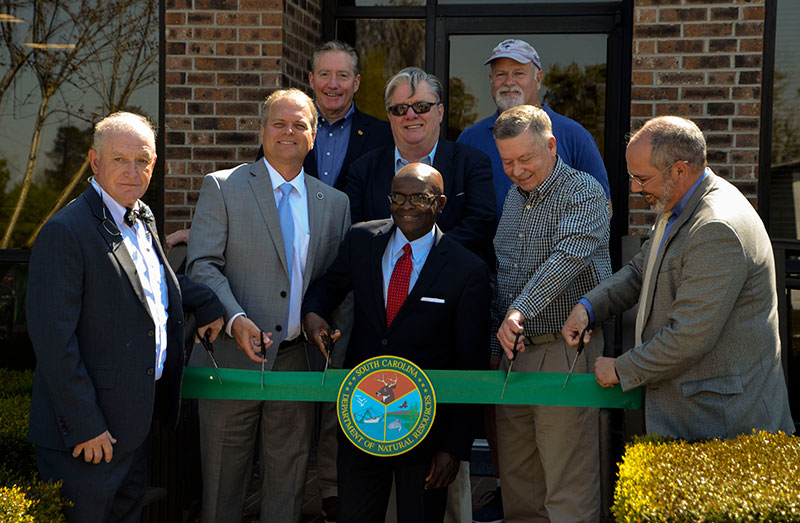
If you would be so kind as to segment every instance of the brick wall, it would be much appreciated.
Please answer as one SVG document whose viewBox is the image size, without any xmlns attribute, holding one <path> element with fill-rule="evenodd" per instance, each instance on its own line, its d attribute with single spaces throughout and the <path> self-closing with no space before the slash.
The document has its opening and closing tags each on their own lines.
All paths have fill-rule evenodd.
<svg viewBox="0 0 800 523">
<path fill-rule="evenodd" d="M 254 160 L 259 146 L 259 105 L 270 91 L 278 87 L 296 87 L 307 90 L 307 71 L 311 52 L 317 44 L 321 30 L 321 0 L 166 0 L 166 87 L 165 126 L 166 152 L 165 197 L 165 233 L 189 226 L 204 174 Z"/>
<path fill-rule="evenodd" d="M 708 163 L 715 172 L 733 183 L 756 205 L 763 39 L 765 9 L 763 0 L 635 0 L 633 38 L 631 130 L 636 130 L 650 117 L 670 114 L 684 116 L 696 122 L 706 135 L 708 147 Z M 645 234 L 655 218 L 642 197 L 631 194 L 629 201 L 629 230 L 631 234 Z"/>
</svg>

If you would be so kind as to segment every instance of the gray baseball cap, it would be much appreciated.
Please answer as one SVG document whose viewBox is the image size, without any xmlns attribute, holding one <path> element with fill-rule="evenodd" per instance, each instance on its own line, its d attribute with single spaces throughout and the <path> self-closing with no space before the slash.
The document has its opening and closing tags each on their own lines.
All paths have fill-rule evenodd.
<svg viewBox="0 0 800 523">
<path fill-rule="evenodd" d="M 516 39 L 507 39 L 498 44 L 493 50 L 490 58 L 483 63 L 487 65 L 496 59 L 506 57 L 523 64 L 529 63 L 533 63 L 537 68 L 542 69 L 541 61 L 537 52 L 531 45 L 524 41 Z"/>
</svg>

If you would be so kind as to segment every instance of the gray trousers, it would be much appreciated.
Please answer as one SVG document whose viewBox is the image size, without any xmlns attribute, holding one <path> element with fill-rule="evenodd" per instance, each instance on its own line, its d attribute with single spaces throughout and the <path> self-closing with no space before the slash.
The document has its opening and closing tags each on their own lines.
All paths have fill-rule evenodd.
<svg viewBox="0 0 800 523">
<path fill-rule="evenodd" d="M 599 408 L 562 407 L 531 405 L 496 405 L 496 416 L 500 470 L 504 514 L 506 523 L 527 522 L 543 522 L 566 523 L 577 522 L 598 523 L 600 508 L 599 443 Z M 518 353 L 512 371 L 529 372 L 567 372 L 576 352 L 560 338 L 556 342 L 525 346 L 525 352 Z M 591 342 L 576 363 L 575 372 L 593 372 L 594 360 L 602 353 L 603 341 L 602 330 L 594 329 Z M 507 370 L 509 361 L 504 357 L 500 369 Z"/>
<path fill-rule="evenodd" d="M 314 403 L 280 401 L 200 399 L 198 405 L 203 482 L 202 523 L 241 523 L 244 497 L 251 471 L 256 434 L 260 431 L 261 501 L 260 522 L 301 523 L 302 509 L 311 442 L 311 433 L 314 423 Z M 305 348 L 302 343 L 280 350 L 277 355 L 272 372 L 309 370 Z"/>
</svg>

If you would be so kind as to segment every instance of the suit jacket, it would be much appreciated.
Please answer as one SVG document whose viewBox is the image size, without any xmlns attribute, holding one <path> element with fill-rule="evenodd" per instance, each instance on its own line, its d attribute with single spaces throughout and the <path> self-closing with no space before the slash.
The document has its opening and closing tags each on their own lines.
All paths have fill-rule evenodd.
<svg viewBox="0 0 800 523">
<path fill-rule="evenodd" d="M 148 225 L 156 251 L 162 262 L 168 293 L 167 354 L 161 379 L 155 381 L 155 329 L 134 264 L 122 241 L 122 236 L 94 188 L 89 186 L 84 193 L 48 221 L 38 235 L 31 255 L 27 297 L 28 329 L 37 358 L 29 431 L 30 441 L 45 448 L 67 450 L 108 430 L 118 441 L 114 448 L 115 456 L 136 450 L 148 436 L 155 402 L 157 414 L 170 427 L 177 422 L 183 361 L 183 318 L 178 283 L 164 256 L 155 229 Z"/>
<path fill-rule="evenodd" d="M 497 211 L 490 159 L 486 154 L 470 146 L 439 139 L 433 166 L 442 174 L 447 202 L 442 213 L 437 220 L 437 224 L 447 235 L 488 262 L 492 259 L 492 242 L 497 222 Z M 368 153 L 353 163 L 348 173 L 344 192 L 349 196 L 353 223 L 388 218 L 390 214 L 390 206 L 387 196 L 391 191 L 391 184 L 395 173 L 394 146 L 385 146 Z"/>
<path fill-rule="evenodd" d="M 347 235 L 337 258 L 325 275 L 311 286 L 304 299 L 303 314 L 314 311 L 325 318 L 352 290 L 354 297 L 354 323 L 344 367 L 350 368 L 369 358 L 381 355 L 392 355 L 409 359 L 424 369 L 479 369 L 486 365 L 488 353 L 486 344 L 489 334 L 489 270 L 484 262 L 436 228 L 435 242 L 415 284 L 391 325 L 387 328 L 381 260 L 395 228 L 390 219 L 356 224 Z M 469 460 L 475 420 L 478 414 L 469 405 L 438 405 L 435 424 L 429 437 L 435 438 L 438 450 L 444 450 L 463 460 Z M 424 296 L 442 299 L 444 303 L 421 301 Z"/>
<path fill-rule="evenodd" d="M 739 190 L 709 170 L 666 237 L 654 265 L 657 278 L 642 306 L 647 307 L 642 338 L 644 342 L 618 358 L 615 365 L 624 391 L 639 386 L 646 386 L 646 427 L 649 432 L 688 439 L 730 437 L 756 429 L 791 432 L 793 428 L 781 364 L 774 262 L 770 240 L 758 215 Z M 630 263 L 586 295 L 600 322 L 633 306 L 638 300 L 650 246 L 650 240 Z"/>
<path fill-rule="evenodd" d="M 193 220 L 188 252 L 187 273 L 192 279 L 206 284 L 215 292 L 224 306 L 226 323 L 234 314 L 242 312 L 265 332 L 272 332 L 273 345 L 267 351 L 266 368 L 271 369 L 280 343 L 286 336 L 285 323 L 288 309 L 289 277 L 278 213 L 268 171 L 265 162 L 261 161 L 211 173 L 205 177 Z M 324 273 L 335 257 L 342 239 L 350 224 L 348 201 L 344 194 L 312 177 L 306 175 L 310 236 L 307 259 L 302 285 L 305 292 L 311 282 Z M 243 369 L 260 369 L 259 365 L 249 360 L 232 337 L 224 336 L 215 345 L 215 355 L 219 366 Z M 212 364 L 204 351 L 194 350 L 201 360 L 192 359 L 191 363 L 208 366 Z"/>
<path fill-rule="evenodd" d="M 387 122 L 363 113 L 355 108 L 352 118 L 350 135 L 346 154 L 339 174 L 334 185 L 336 189 L 343 190 L 350 164 L 364 154 L 372 150 L 385 145 L 393 145 L 393 138 L 390 126 Z M 303 165 L 305 173 L 319 179 L 315 150 L 311 150 L 307 155 Z M 256 159 L 260 160 L 263 156 L 263 148 L 260 148 Z"/>
<path fill-rule="evenodd" d="M 334 185 L 336 189 L 343 190 L 346 180 L 346 175 L 352 162 L 368 152 L 382 146 L 394 145 L 393 139 L 389 123 L 361 112 L 356 107 L 352 118 L 350 134 L 347 150 L 340 172 Z M 305 173 L 319 179 L 316 157 L 316 150 L 311 150 L 304 160 Z"/>
</svg>

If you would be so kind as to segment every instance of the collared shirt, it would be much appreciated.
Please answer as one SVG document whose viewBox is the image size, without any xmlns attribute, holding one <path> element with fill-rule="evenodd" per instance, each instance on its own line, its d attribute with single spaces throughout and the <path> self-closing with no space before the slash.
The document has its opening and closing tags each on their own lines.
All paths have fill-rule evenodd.
<svg viewBox="0 0 800 523">
<path fill-rule="evenodd" d="M 599 183 L 589 174 L 570 168 L 558 156 L 556 165 L 548 177 L 528 194 L 516 186 L 508 193 L 494 242 L 498 267 L 497 289 L 492 308 L 494 326 L 498 328 L 509 309 L 519 310 L 525 318 L 524 333 L 528 336 L 559 332 L 573 306 L 579 298 L 612 273 L 608 248 L 609 240 L 609 212 L 604 193 Z M 500 342 L 492 336 L 491 347 L 493 354 L 501 354 Z"/>
<path fill-rule="evenodd" d="M 353 117 L 356 107 L 352 104 L 346 115 L 335 122 L 331 123 L 317 111 L 319 124 L 314 147 L 318 176 L 320 180 L 332 187 L 338 178 L 348 149 Z"/>
<path fill-rule="evenodd" d="M 395 145 L 395 174 L 402 168 L 410 163 L 407 159 L 403 158 L 399 151 Z M 432 166 L 434 161 L 435 155 L 438 145 L 438 139 L 430 153 L 419 160 L 419 163 L 423 163 Z"/>
<path fill-rule="evenodd" d="M 147 307 L 155 327 L 155 356 L 156 368 L 155 379 L 158 380 L 162 376 L 168 343 L 167 332 L 167 325 L 169 300 L 164 268 L 153 245 L 153 238 L 142 221 L 138 219 L 132 229 L 123 219 L 127 209 L 117 202 L 92 178 L 90 183 L 100 196 L 103 203 L 110 213 L 123 239 L 123 243 L 135 266 L 137 275 L 144 291 Z M 136 209 L 140 206 L 142 202 L 136 202 Z"/>
<path fill-rule="evenodd" d="M 556 139 L 557 153 L 567 165 L 577 170 L 589 173 L 601 184 L 608 200 L 610 196 L 610 188 L 605 165 L 592 135 L 576 121 L 558 114 L 543 103 L 541 107 L 551 119 L 553 133 Z M 504 172 L 503 165 L 493 135 L 493 129 L 496 121 L 500 111 L 476 123 L 462 132 L 457 141 L 474 147 L 486 153 L 491 159 L 498 211 L 502 212 L 504 202 L 507 194 L 513 183 Z"/>
<path fill-rule="evenodd" d="M 695 192 L 704 178 L 712 171 L 707 167 L 699 178 L 689 189 L 673 207 L 671 210 L 672 214 L 668 219 L 657 253 L 659 252 L 676 221 L 685 208 L 689 200 Z M 591 304 L 586 298 L 580 298 L 579 303 L 583 304 L 587 311 L 590 324 L 595 323 L 595 315 Z M 652 235 L 655 225 L 651 231 Z"/>
<path fill-rule="evenodd" d="M 384 304 L 386 304 L 389 284 L 395 265 L 403 253 L 403 248 L 407 242 L 411 245 L 412 270 L 410 279 L 408 292 L 410 293 L 416 282 L 435 241 L 435 226 L 430 232 L 411 242 L 407 240 L 402 232 L 399 228 L 395 227 L 394 233 L 384 252 L 382 259 L 383 289 Z"/>
</svg>

